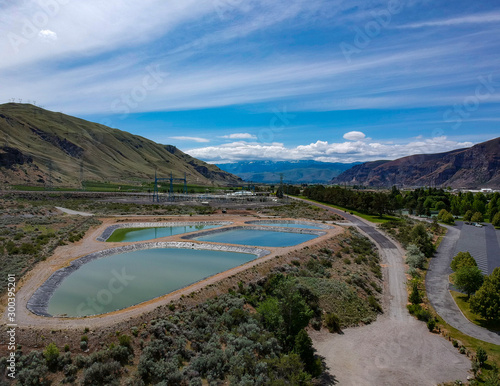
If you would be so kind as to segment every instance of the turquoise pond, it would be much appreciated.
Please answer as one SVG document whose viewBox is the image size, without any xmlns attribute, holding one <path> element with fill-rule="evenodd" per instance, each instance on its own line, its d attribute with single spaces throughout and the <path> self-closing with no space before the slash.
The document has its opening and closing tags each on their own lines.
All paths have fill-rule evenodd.
<svg viewBox="0 0 500 386">
<path fill-rule="evenodd" d="M 306 234 L 274 231 L 268 230 L 244 229 L 239 228 L 206 235 L 204 236 L 195 237 L 194 239 L 199 241 L 225 243 L 243 245 L 269 247 L 282 247 L 293 246 L 313 239 L 319 236 L 312 234 Z"/>
<path fill-rule="evenodd" d="M 275 223 L 257 222 L 259 223 L 254 223 L 253 225 L 273 226 L 280 227 L 295 228 L 310 229 L 324 229 L 319 226 L 310 224 L 306 224 L 286 223 Z"/>
<path fill-rule="evenodd" d="M 203 279 L 243 264 L 256 258 L 253 254 L 206 250 L 166 248 L 157 248 L 123 253 L 90 261 L 82 266 L 63 280 L 49 300 L 48 313 L 54 316 L 63 316 L 78 317 L 101 314 L 129 307 L 155 298 L 185 287 Z"/>
<path fill-rule="evenodd" d="M 201 230 L 205 230 L 219 227 L 222 225 L 205 225 L 202 224 L 198 225 L 176 226 L 163 227 L 141 228 L 117 228 L 106 241 L 111 242 L 133 242 L 149 240 L 164 237 L 177 235 Z"/>
</svg>

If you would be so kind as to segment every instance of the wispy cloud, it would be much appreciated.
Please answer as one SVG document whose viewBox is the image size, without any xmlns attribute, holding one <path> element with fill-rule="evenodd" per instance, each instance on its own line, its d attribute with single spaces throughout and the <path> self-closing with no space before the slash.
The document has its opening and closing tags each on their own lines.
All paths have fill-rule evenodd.
<svg viewBox="0 0 500 386">
<path fill-rule="evenodd" d="M 257 136 L 253 135 L 249 133 L 234 133 L 232 134 L 220 136 L 220 138 L 229 139 L 257 139 Z"/>
<path fill-rule="evenodd" d="M 468 24 L 495 23 L 500 21 L 500 13 L 487 13 L 483 14 L 478 14 L 444 19 L 427 21 L 402 25 L 397 28 L 417 28 L 430 27 L 453 26 Z"/>
<path fill-rule="evenodd" d="M 205 138 L 199 137 L 181 136 L 172 136 L 168 138 L 182 141 L 190 141 L 200 143 L 206 143 L 210 142 L 210 140 Z"/>
<path fill-rule="evenodd" d="M 238 152 L 273 157 L 299 156 L 296 143 L 310 143 L 300 150 L 312 157 L 325 157 L 345 149 L 362 149 L 369 157 L 375 146 L 382 149 L 389 144 L 346 133 L 345 142 L 335 143 L 342 135 L 325 136 L 325 127 L 344 133 L 358 131 L 374 138 L 374 132 L 393 132 L 403 138 L 416 137 L 426 127 L 425 137 L 429 137 L 431 120 L 438 130 L 449 124 L 442 117 L 448 109 L 462 106 L 475 96 L 479 76 L 492 77 L 494 89 L 475 111 L 462 113 L 463 127 L 446 135 L 465 135 L 467 130 L 485 135 L 494 132 L 500 98 L 500 75 L 499 6 L 489 1 L 476 6 L 465 0 L 456 0 L 453 11 L 446 0 L 425 1 L 409 0 L 401 12 L 392 15 L 388 25 L 370 38 L 349 65 L 339 47 L 339 42 L 361 40 L 388 9 L 388 0 L 245 0 L 147 0 L 135 2 L 88 0 L 84 2 L 20 0 L 15 2 L 0 2 L 0 104 L 12 98 L 31 99 L 50 109 L 84 117 L 98 115 L 112 121 L 114 127 L 144 127 L 141 135 L 169 140 L 204 143 L 231 142 L 236 158 Z M 273 111 L 283 107 L 298 118 L 275 136 L 282 144 L 260 144 L 256 134 L 272 125 Z M 182 136 L 170 137 L 165 124 L 181 116 L 185 119 L 175 127 L 189 127 L 191 131 L 181 131 Z M 151 66 L 160 68 L 165 75 L 156 85 L 144 81 Z M 195 115 L 205 110 L 206 121 L 193 122 L 187 111 Z M 128 115 L 115 102 L 130 98 Z M 231 114 L 220 116 L 220 112 L 230 110 Z M 222 156 L 216 146 L 213 155 Z M 298 130 L 298 126 L 307 126 L 308 130 Z M 438 20 L 435 15 L 447 15 Z M 48 3 L 57 5 L 47 9 Z M 233 149 L 225 149 L 230 156 Z"/>
</svg>

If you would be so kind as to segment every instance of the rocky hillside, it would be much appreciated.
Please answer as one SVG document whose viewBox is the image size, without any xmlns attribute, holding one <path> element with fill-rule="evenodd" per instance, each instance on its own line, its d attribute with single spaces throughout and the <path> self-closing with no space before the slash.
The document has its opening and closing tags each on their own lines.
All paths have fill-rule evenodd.
<svg viewBox="0 0 500 386">
<path fill-rule="evenodd" d="M 360 185 L 376 187 L 389 187 L 394 185 L 406 187 L 431 186 L 461 188 L 500 188 L 500 137 L 465 149 L 459 149 L 444 153 L 435 154 L 415 155 L 402 158 L 392 161 L 376 161 L 357 165 L 341 174 L 332 180 L 332 184 L 339 184 Z"/>
<path fill-rule="evenodd" d="M 242 183 L 240 178 L 188 155 L 171 145 L 161 145 L 142 137 L 70 116 L 45 110 L 29 104 L 8 103 L 0 106 L 0 184 L 44 186 L 50 181 L 51 186 L 80 187 L 81 180 L 90 181 L 129 183 L 139 183 L 152 180 L 156 169 L 159 176 L 183 177 L 186 172 L 188 184 L 213 185 L 233 185 Z"/>
</svg>

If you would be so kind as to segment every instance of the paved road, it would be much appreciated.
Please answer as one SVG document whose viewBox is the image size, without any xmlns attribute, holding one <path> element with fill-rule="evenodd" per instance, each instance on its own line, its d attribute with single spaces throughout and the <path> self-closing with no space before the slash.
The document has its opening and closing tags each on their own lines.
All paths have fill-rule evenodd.
<svg viewBox="0 0 500 386">
<path fill-rule="evenodd" d="M 324 205 L 313 203 L 315 205 L 329 210 L 346 218 L 350 224 L 355 225 L 376 242 L 384 265 L 384 314 L 378 317 L 374 323 L 363 327 L 345 329 L 343 334 L 331 334 L 323 330 L 319 332 L 313 331 L 310 334 L 318 354 L 324 357 L 326 364 L 334 378 L 334 384 L 359 386 L 370 385 L 432 385 L 458 379 L 466 380 L 470 366 L 470 361 L 462 355 L 447 341 L 440 336 L 429 332 L 425 324 L 410 316 L 406 308 L 407 298 L 405 268 L 403 260 L 404 251 L 390 239 L 377 230 L 375 226 L 347 213 Z"/>
<path fill-rule="evenodd" d="M 472 323 L 465 318 L 454 301 L 449 291 L 449 284 L 448 277 L 452 272 L 450 267 L 450 262 L 458 250 L 470 250 L 471 254 L 480 252 L 483 253 L 477 261 L 484 270 L 486 255 L 486 248 L 481 243 L 481 238 L 475 234 L 484 229 L 463 225 L 468 228 L 466 232 L 461 232 L 461 227 L 445 226 L 448 230 L 447 234 L 443 239 L 434 258 L 432 257 L 426 279 L 426 283 L 427 297 L 438 314 L 449 324 L 466 334 L 475 338 L 495 344 L 500 345 L 500 334 L 489 331 Z M 473 243 L 472 247 L 466 248 L 462 247 L 464 241 Z M 476 241 L 470 241 L 471 237 Z"/>
</svg>

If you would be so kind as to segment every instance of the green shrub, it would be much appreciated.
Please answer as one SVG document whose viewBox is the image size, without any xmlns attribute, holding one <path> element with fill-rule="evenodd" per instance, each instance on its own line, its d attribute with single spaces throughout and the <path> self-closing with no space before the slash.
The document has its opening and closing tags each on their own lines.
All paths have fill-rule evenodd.
<svg viewBox="0 0 500 386">
<path fill-rule="evenodd" d="M 325 314 L 324 318 L 325 324 L 330 333 L 341 333 L 340 320 L 336 314 L 332 313 L 327 313 L 329 314 Z"/>
<path fill-rule="evenodd" d="M 415 244 L 410 244 L 407 249 L 406 258 L 406 263 L 412 268 L 423 268 L 426 259 L 424 253 L 421 252 L 418 246 L 414 245 Z"/>
<path fill-rule="evenodd" d="M 482 367 L 488 359 L 488 356 L 486 352 L 482 347 L 478 347 L 476 353 L 476 360 L 481 368 Z"/>
<path fill-rule="evenodd" d="M 379 313 L 382 313 L 382 308 L 378 301 L 377 300 L 373 295 L 370 295 L 368 298 L 368 302 L 371 308 L 375 311 Z"/>
<path fill-rule="evenodd" d="M 113 362 L 103 363 L 97 362 L 92 364 L 89 368 L 84 371 L 83 376 L 82 385 L 86 386 L 105 385 L 119 385 L 120 383 L 119 378 L 121 374 L 121 367 L 120 363 L 116 361 L 111 361 Z"/>
<path fill-rule="evenodd" d="M 406 306 L 409 312 L 411 315 L 415 315 L 421 311 L 422 310 L 422 306 L 421 308 L 420 304 L 411 304 Z"/>
<path fill-rule="evenodd" d="M 432 318 L 432 314 L 428 310 L 424 309 L 421 309 L 420 311 L 416 313 L 417 319 L 421 320 L 422 321 L 427 322 Z"/>
<path fill-rule="evenodd" d="M 423 301 L 422 300 L 420 293 L 418 289 L 418 283 L 415 281 L 413 281 L 412 284 L 412 290 L 409 296 L 409 301 L 413 304 L 419 304 Z"/>
<path fill-rule="evenodd" d="M 131 337 L 127 335 L 124 334 L 119 336 L 119 342 L 120 346 L 123 346 L 129 348 L 131 347 Z"/>
<path fill-rule="evenodd" d="M 433 331 L 436 325 L 436 321 L 432 318 L 427 321 L 427 326 L 430 332 L 434 332 Z"/>
<path fill-rule="evenodd" d="M 54 343 L 50 343 L 46 348 L 44 352 L 44 356 L 48 367 L 51 371 L 55 371 L 57 369 L 58 359 L 60 354 L 59 350 L 55 344 Z"/>
</svg>

